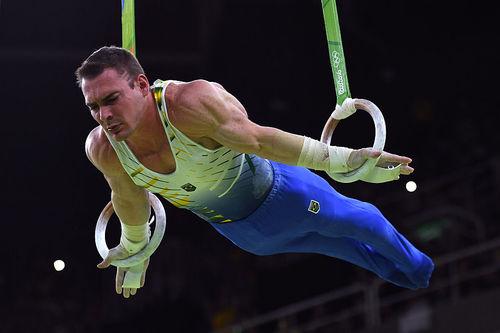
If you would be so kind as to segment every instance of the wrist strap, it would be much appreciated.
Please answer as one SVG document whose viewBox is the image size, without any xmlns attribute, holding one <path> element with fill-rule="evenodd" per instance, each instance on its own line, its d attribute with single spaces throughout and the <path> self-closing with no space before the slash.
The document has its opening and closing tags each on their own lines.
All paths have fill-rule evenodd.
<svg viewBox="0 0 500 333">
<path fill-rule="evenodd" d="M 353 150 L 349 148 L 328 145 L 317 140 L 312 139 L 308 137 L 304 137 L 304 141 L 300 155 L 297 164 L 299 166 L 303 166 L 311 169 L 337 173 L 350 171 L 350 170 L 347 164 L 349 156 Z"/>
<path fill-rule="evenodd" d="M 148 223 L 141 225 L 129 225 L 122 223 L 121 224 L 122 233 L 120 239 L 120 243 L 131 255 L 135 254 L 141 250 L 149 241 L 151 231 Z"/>
</svg>

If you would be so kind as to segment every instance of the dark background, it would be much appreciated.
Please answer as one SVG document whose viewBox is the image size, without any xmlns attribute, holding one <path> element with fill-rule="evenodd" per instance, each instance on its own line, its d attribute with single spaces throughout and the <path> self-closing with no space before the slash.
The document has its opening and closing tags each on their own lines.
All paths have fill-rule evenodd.
<svg viewBox="0 0 500 333">
<path fill-rule="evenodd" d="M 0 0 L 0 105 L 2 126 L 1 173 L 3 182 L 1 237 L 3 259 L 0 274 L 0 332 L 126 332 L 141 328 L 151 332 L 164 325 L 171 332 L 203 332 L 269 311 L 278 307 L 357 282 L 369 283 L 375 276 L 349 264 L 319 255 L 296 254 L 256 257 L 238 249 L 203 222 L 165 202 L 168 222 L 166 239 L 152 258 L 145 288 L 128 301 L 114 294 L 114 269 L 100 271 L 94 267 L 100 260 L 93 241 L 95 220 L 110 197 L 106 183 L 85 157 L 83 143 L 89 131 L 95 126 L 76 84 L 73 72 L 92 51 L 104 45 L 121 45 L 120 1 L 26 1 Z M 498 236 L 498 179 L 498 175 L 497 84 L 496 21 L 493 10 L 472 1 L 337 1 L 352 96 L 373 100 L 383 111 L 387 124 L 386 150 L 412 157 L 416 173 L 400 181 L 387 184 L 333 184 L 342 193 L 376 203 L 399 230 L 433 257 L 456 251 L 465 245 Z M 138 57 L 150 78 L 189 80 L 200 78 L 218 82 L 240 99 L 254 122 L 317 138 L 335 103 L 320 0 L 168 0 L 147 0 L 136 2 L 136 28 Z M 480 233 L 458 217 L 432 237 L 425 237 L 414 217 L 441 207 L 457 207 L 484 220 Z M 370 145 L 374 133 L 368 116 L 360 112 L 340 124 L 333 143 L 356 148 Z M 481 184 L 471 180 L 471 172 L 487 164 L 488 168 Z M 415 180 L 420 188 L 414 193 L 405 192 L 405 180 Z M 56 273 L 52 265 L 57 258 L 66 261 L 66 269 Z"/>
</svg>

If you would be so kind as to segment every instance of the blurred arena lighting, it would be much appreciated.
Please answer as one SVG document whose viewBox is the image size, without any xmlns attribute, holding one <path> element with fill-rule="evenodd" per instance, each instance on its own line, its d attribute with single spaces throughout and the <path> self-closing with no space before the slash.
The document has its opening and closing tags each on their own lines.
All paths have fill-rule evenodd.
<svg viewBox="0 0 500 333">
<path fill-rule="evenodd" d="M 408 192 L 412 192 L 416 191 L 417 187 L 417 184 L 413 181 L 408 181 L 406 184 L 406 189 Z"/>
<path fill-rule="evenodd" d="M 56 271 L 62 271 L 65 267 L 65 262 L 61 260 L 55 260 L 53 264 Z"/>
</svg>

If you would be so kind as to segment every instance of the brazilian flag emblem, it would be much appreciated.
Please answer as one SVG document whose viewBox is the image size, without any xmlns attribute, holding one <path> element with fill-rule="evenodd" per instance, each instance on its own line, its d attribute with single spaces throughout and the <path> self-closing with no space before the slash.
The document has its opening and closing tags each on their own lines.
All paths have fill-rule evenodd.
<svg viewBox="0 0 500 333">
<path fill-rule="evenodd" d="M 320 205 L 318 201 L 312 200 L 311 199 L 310 204 L 308 210 L 309 211 L 315 214 L 317 214 L 320 210 Z"/>
<path fill-rule="evenodd" d="M 183 185 L 182 184 L 181 188 L 188 192 L 192 192 L 196 190 L 196 187 L 193 185 L 189 183 L 187 183 Z"/>
</svg>

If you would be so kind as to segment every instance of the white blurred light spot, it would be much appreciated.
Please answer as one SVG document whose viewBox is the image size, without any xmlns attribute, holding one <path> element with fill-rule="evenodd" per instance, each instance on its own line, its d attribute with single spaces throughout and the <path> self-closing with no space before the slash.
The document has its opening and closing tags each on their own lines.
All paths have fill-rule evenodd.
<svg viewBox="0 0 500 333">
<path fill-rule="evenodd" d="M 54 264 L 53 264 L 56 271 L 61 271 L 65 268 L 65 264 L 64 261 L 60 260 L 58 260 L 54 261 Z"/>
<path fill-rule="evenodd" d="M 406 190 L 409 192 L 414 192 L 417 188 L 417 184 L 413 181 L 408 181 L 406 184 Z"/>
</svg>

